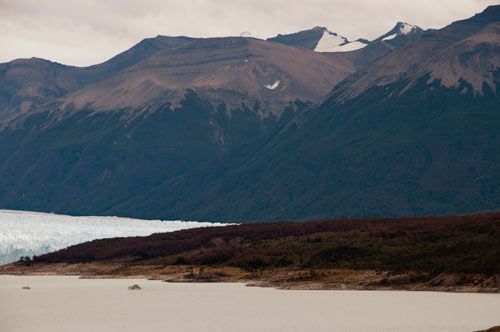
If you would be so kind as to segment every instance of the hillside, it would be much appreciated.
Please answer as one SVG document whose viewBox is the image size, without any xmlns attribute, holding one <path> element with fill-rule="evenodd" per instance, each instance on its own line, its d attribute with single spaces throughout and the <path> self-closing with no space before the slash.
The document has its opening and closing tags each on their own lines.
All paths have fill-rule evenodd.
<svg viewBox="0 0 500 332">
<path fill-rule="evenodd" d="M 245 152 L 245 144 L 269 135 L 280 125 L 313 103 L 319 102 L 335 84 L 351 72 L 349 68 L 329 57 L 310 51 L 248 38 L 225 38 L 197 39 L 158 36 L 144 41 L 100 65 L 82 68 L 70 67 L 38 59 L 19 60 L 3 65 L 6 69 L 0 79 L 0 92 L 4 92 L 6 105 L 0 111 L 0 146 L 0 205 L 5 208 L 57 211 L 75 214 L 99 214 L 131 197 L 146 192 L 157 185 L 182 174 L 200 163 L 222 156 L 238 146 Z"/>
<path fill-rule="evenodd" d="M 155 38 L 146 39 L 129 49 L 103 63 L 87 67 L 79 67 L 69 66 L 38 58 L 20 59 L 0 64 L 0 123 L 6 122 L 19 116 L 36 110 L 43 105 L 94 83 L 104 80 L 151 56 L 160 51 L 178 47 L 193 40 L 191 38 L 159 36 Z"/>
<path fill-rule="evenodd" d="M 173 49 L 161 50 L 117 75 L 69 95 L 64 100 L 64 105 L 71 105 L 77 109 L 83 109 L 88 105 L 91 109 L 101 111 L 123 109 L 139 109 L 167 103 L 178 105 L 188 90 L 193 91 L 202 98 L 215 106 L 224 105 L 229 111 L 244 106 L 262 113 L 262 118 L 272 114 L 279 117 L 287 106 L 297 100 L 305 102 L 318 102 L 340 81 L 353 71 L 348 62 L 344 63 L 324 55 L 300 49 L 250 38 L 212 38 L 195 40 Z"/>
</svg>

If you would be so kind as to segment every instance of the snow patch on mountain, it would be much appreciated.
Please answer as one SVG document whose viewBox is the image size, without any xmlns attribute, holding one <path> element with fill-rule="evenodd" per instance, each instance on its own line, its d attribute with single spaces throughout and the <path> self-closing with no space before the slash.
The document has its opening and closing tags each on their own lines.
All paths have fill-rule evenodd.
<svg viewBox="0 0 500 332">
<path fill-rule="evenodd" d="M 397 37 L 397 34 L 394 34 L 390 35 L 382 39 L 382 41 L 392 40 L 393 39 Z"/>
<path fill-rule="evenodd" d="M 266 88 L 270 90 L 274 90 L 279 86 L 280 82 L 280 80 L 276 80 L 274 83 L 265 85 Z"/>
<path fill-rule="evenodd" d="M 332 52 L 332 50 L 339 48 L 341 45 L 347 43 L 347 39 L 345 38 L 332 33 L 327 30 L 325 30 L 321 38 L 318 42 L 314 50 L 314 51 L 319 52 Z"/>
<path fill-rule="evenodd" d="M 321 38 L 318 42 L 314 50 L 314 51 L 319 52 L 347 52 L 356 50 L 365 47 L 367 44 L 358 41 L 350 42 L 344 37 L 340 36 L 325 29 Z"/>
<path fill-rule="evenodd" d="M 29 256 L 38 255 L 57 250 L 80 243 L 103 238 L 138 236 L 146 236 L 155 233 L 176 231 L 183 229 L 202 227 L 223 226 L 228 224 L 190 221 L 171 221 L 147 220 L 113 217 L 81 217 L 22 211 L 0 210 L 0 264 L 17 261 L 22 256 Z"/>
</svg>

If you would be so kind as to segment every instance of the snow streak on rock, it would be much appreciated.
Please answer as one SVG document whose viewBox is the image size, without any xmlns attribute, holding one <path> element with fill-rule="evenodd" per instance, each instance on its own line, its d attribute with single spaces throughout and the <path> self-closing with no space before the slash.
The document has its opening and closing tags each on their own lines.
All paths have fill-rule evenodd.
<svg viewBox="0 0 500 332">
<path fill-rule="evenodd" d="M 269 84 L 265 85 L 266 88 L 270 90 L 274 90 L 275 89 L 279 86 L 280 82 L 280 80 L 275 81 L 273 84 Z"/>
</svg>

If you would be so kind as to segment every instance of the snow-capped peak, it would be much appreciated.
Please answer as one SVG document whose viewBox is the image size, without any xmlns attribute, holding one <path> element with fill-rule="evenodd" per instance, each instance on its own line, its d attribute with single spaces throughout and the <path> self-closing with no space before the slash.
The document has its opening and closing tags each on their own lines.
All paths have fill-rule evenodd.
<svg viewBox="0 0 500 332">
<path fill-rule="evenodd" d="M 385 34 L 376 39 L 376 40 L 387 41 L 395 39 L 397 37 L 401 36 L 405 36 L 407 37 L 411 35 L 416 35 L 423 31 L 421 28 L 415 25 L 412 25 L 405 22 L 398 22 L 395 27 Z"/>
<path fill-rule="evenodd" d="M 411 25 L 407 23 L 403 22 L 399 22 L 397 26 L 398 26 L 399 30 L 399 33 L 403 35 L 406 35 L 419 29 L 418 28 L 416 25 Z"/>
<path fill-rule="evenodd" d="M 357 41 L 349 42 L 348 39 L 335 33 L 328 30 L 329 29 L 324 29 L 322 36 L 316 45 L 314 51 L 319 52 L 344 52 L 353 51 L 365 47 L 367 44 L 361 41 Z"/>
</svg>

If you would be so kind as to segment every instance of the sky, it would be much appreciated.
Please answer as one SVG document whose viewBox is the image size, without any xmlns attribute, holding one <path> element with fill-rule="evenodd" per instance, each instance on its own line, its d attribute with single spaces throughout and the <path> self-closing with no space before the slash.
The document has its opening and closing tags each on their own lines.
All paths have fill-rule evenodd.
<svg viewBox="0 0 500 332">
<path fill-rule="evenodd" d="M 159 35 L 204 37 L 237 36 L 247 30 L 253 37 L 266 38 L 281 33 L 290 33 L 318 26 L 324 26 L 350 39 L 364 38 L 373 39 L 389 31 L 399 20 L 418 25 L 423 28 L 441 28 L 455 20 L 467 18 L 493 4 L 500 4 L 499 0 L 289 0 L 81 0 L 0 0 L 0 62 L 5 62 L 18 58 L 39 57 L 69 65 L 84 66 L 102 62 L 131 47 L 142 39 Z"/>
</svg>

